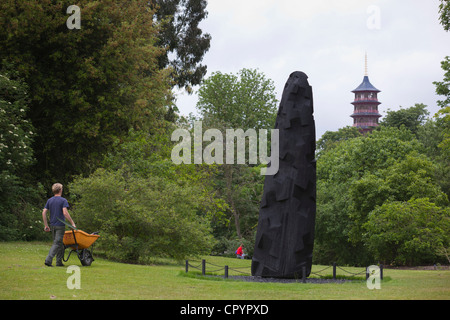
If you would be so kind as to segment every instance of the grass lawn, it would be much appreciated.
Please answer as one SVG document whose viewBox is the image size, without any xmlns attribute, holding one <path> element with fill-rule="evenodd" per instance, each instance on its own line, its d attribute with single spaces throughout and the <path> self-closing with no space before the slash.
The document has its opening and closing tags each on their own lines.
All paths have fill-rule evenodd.
<svg viewBox="0 0 450 320">
<path fill-rule="evenodd" d="M 44 260 L 50 247 L 50 243 L 0 242 L 0 300 L 113 300 L 117 299 L 150 300 L 162 299 L 167 300 L 294 300 L 319 300 L 323 299 L 332 300 L 364 300 L 381 299 L 385 300 L 410 299 L 422 300 L 435 299 L 446 300 L 450 299 L 450 270 L 404 270 L 384 269 L 384 279 L 381 283 L 381 290 L 368 290 L 365 280 L 340 283 L 323 283 L 319 284 L 307 283 L 265 283 L 247 282 L 217 278 L 195 276 L 195 271 L 186 276 L 183 265 L 172 264 L 160 265 L 134 265 L 111 262 L 97 257 L 90 267 L 83 267 L 74 253 L 64 267 L 45 267 Z M 248 266 L 244 271 L 249 273 L 251 261 L 219 257 L 203 257 L 210 263 L 221 266 L 228 265 L 232 268 Z M 68 289 L 67 282 L 72 273 L 67 273 L 69 264 L 80 266 L 80 275 L 81 289 Z M 362 269 L 345 267 L 345 270 L 356 273 Z M 326 266 L 313 266 L 313 272 L 322 269 Z M 235 271 L 230 271 L 230 275 L 238 275 Z"/>
</svg>

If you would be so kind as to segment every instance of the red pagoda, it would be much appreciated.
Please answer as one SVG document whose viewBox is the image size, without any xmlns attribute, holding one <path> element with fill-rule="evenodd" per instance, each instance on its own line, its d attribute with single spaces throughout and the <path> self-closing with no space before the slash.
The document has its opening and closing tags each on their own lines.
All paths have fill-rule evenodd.
<svg viewBox="0 0 450 320">
<path fill-rule="evenodd" d="M 355 99 L 352 103 L 354 106 L 354 111 L 351 116 L 354 120 L 353 126 L 359 128 L 360 132 L 364 133 L 364 134 L 372 130 L 373 128 L 378 126 L 378 120 L 381 116 L 378 111 L 378 105 L 382 103 L 377 100 L 377 95 L 380 91 L 371 84 L 368 77 L 367 68 L 367 56 L 366 54 L 365 63 L 365 74 L 362 82 L 357 88 L 352 91 L 355 95 Z"/>
</svg>

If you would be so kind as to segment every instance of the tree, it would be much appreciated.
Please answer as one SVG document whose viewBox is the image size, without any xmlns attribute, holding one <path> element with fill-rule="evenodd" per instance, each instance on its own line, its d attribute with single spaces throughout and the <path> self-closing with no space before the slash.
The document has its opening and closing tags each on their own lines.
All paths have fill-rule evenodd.
<svg viewBox="0 0 450 320">
<path fill-rule="evenodd" d="M 14 72 L 13 67 L 3 60 L 4 70 L 0 71 L 0 172 L 5 172 L 16 175 L 20 174 L 22 170 L 31 164 L 33 159 L 33 152 L 31 148 L 33 134 L 34 129 L 31 123 L 27 120 L 26 115 L 28 108 L 28 86 L 19 78 L 17 78 L 17 72 Z"/>
<path fill-rule="evenodd" d="M 198 93 L 199 97 L 197 105 L 203 124 L 203 128 L 217 128 L 224 133 L 226 129 L 241 129 L 245 131 L 249 129 L 272 129 L 275 123 L 277 102 L 274 92 L 275 88 L 272 80 L 266 78 L 264 74 L 256 70 L 248 69 L 242 69 L 236 74 L 224 74 L 220 72 L 215 72 L 207 79 L 203 81 Z M 223 172 L 221 176 L 223 180 L 219 179 L 220 190 L 230 209 L 235 225 L 236 235 L 240 240 L 243 236 L 240 220 L 248 208 L 242 207 L 238 196 L 248 187 L 244 180 L 239 183 L 239 176 L 251 174 L 245 170 L 251 170 L 244 165 L 224 164 L 219 167 Z M 258 211 L 258 206 L 252 206 L 251 214 L 255 215 Z"/>
<path fill-rule="evenodd" d="M 408 201 L 411 199 L 424 198 L 428 198 L 430 202 L 439 206 L 448 206 L 448 199 L 446 194 L 442 191 L 435 178 L 435 165 L 427 157 L 416 152 L 408 153 L 403 159 L 397 161 L 387 168 L 379 170 L 375 172 L 366 174 L 360 179 L 352 183 L 349 187 L 350 209 L 349 213 L 353 223 L 349 235 L 350 240 L 354 242 L 363 241 L 363 236 L 364 232 L 362 226 L 366 222 L 371 211 L 375 210 L 379 206 L 390 201 Z"/>
<path fill-rule="evenodd" d="M 444 133 L 444 138 L 439 146 L 442 150 L 442 151 L 447 160 L 450 155 L 450 57 L 446 55 L 445 60 L 441 62 L 441 66 L 444 71 L 444 77 L 443 81 L 439 82 L 437 81 L 432 83 L 436 86 L 436 93 L 439 95 L 444 96 L 444 100 L 436 101 L 441 108 L 441 110 L 437 113 L 437 117 L 442 116 L 442 121 L 445 122 Z M 441 0 L 439 7 L 439 12 L 440 14 L 439 19 L 445 31 L 450 31 L 450 5 L 449 1 Z"/>
<path fill-rule="evenodd" d="M 175 144 L 170 139 L 171 133 L 176 127 L 170 122 L 159 128 L 158 132 L 151 134 L 141 131 L 130 130 L 129 134 L 125 140 L 114 143 L 113 147 L 106 155 L 102 163 L 102 167 L 106 170 L 111 171 L 121 171 L 125 177 L 137 177 L 141 179 L 152 179 L 156 177 L 165 181 L 179 185 L 181 187 L 195 187 L 199 192 L 193 195 L 199 202 L 199 213 L 205 216 L 210 221 L 214 220 L 221 221 L 226 206 L 223 201 L 217 196 L 213 186 L 212 180 L 217 171 L 216 167 L 204 164 L 200 165 L 191 164 L 177 165 L 172 162 L 171 155 L 171 150 Z"/>
<path fill-rule="evenodd" d="M 155 15 L 158 21 L 164 22 L 160 32 L 158 44 L 163 47 L 167 48 L 166 52 L 159 58 L 159 66 L 163 69 L 169 66 L 173 68 L 174 72 L 172 74 L 174 80 L 174 84 L 181 88 L 185 88 L 188 93 L 192 92 L 191 86 L 195 85 L 199 85 L 206 73 L 207 67 L 200 64 L 205 53 L 209 50 L 211 37 L 209 34 L 203 34 L 198 24 L 208 15 L 206 10 L 207 0 L 154 0 L 157 9 Z"/>
<path fill-rule="evenodd" d="M 437 101 L 438 105 L 442 108 L 435 114 L 436 122 L 439 126 L 441 130 L 441 136 L 442 138 L 438 145 L 439 150 L 441 155 L 441 164 L 442 162 L 445 170 L 446 167 L 447 178 L 449 174 L 448 167 L 449 169 L 450 147 L 450 57 L 447 56 L 445 60 L 441 62 L 442 68 L 446 71 L 443 82 L 433 82 L 436 86 L 436 94 L 445 96 L 445 100 Z M 447 192 L 450 193 L 450 189 L 447 181 Z"/>
<path fill-rule="evenodd" d="M 437 102 L 440 107 L 443 108 L 449 107 L 450 103 L 450 57 L 446 55 L 445 60 L 441 62 L 441 67 L 444 71 L 444 77 L 443 81 L 436 81 L 432 83 L 436 86 L 436 94 L 442 96 L 444 96 L 445 100 L 440 100 Z"/>
<path fill-rule="evenodd" d="M 380 123 L 382 125 L 390 127 L 395 127 L 399 128 L 404 125 L 408 129 L 413 133 L 416 134 L 418 129 L 424 122 L 429 114 L 430 113 L 426 110 L 427 106 L 423 104 L 415 104 L 415 106 L 405 109 L 401 108 L 395 111 L 393 110 L 388 110 L 386 115 Z"/>
<path fill-rule="evenodd" d="M 335 261 L 342 263 L 361 264 L 374 263 L 373 253 L 369 252 L 365 236 L 368 232 L 363 227 L 372 211 L 388 202 L 397 201 L 403 202 L 428 196 L 430 202 L 438 206 L 448 206 L 448 198 L 441 188 L 435 175 L 436 165 L 424 155 L 420 153 L 423 149 L 410 130 L 403 126 L 401 128 L 381 126 L 378 130 L 374 130 L 371 134 L 342 141 L 333 148 L 327 150 L 318 158 L 317 167 L 317 202 L 315 258 L 317 263 L 329 263 Z"/>
<path fill-rule="evenodd" d="M 313 258 L 313 263 L 322 264 L 330 264 L 334 262 L 341 264 L 351 264 L 355 265 L 362 264 L 367 260 L 364 253 L 364 248 L 360 248 L 349 240 L 349 232 L 352 222 L 349 216 L 350 204 L 348 192 L 347 193 L 348 184 L 344 183 L 333 183 L 317 178 L 317 204 L 315 228 L 315 240 Z M 319 170 L 320 168 L 320 158 L 317 164 Z"/>
<path fill-rule="evenodd" d="M 36 215 L 39 202 L 43 188 L 30 182 L 29 169 L 34 160 L 33 153 L 31 146 L 34 135 L 34 128 L 26 116 L 28 109 L 28 87 L 18 75 L 13 65 L 3 60 L 3 68 L 0 72 L 0 213 L 0 240 L 6 241 L 19 240 L 31 240 L 42 239 L 41 225 L 36 223 Z"/>
<path fill-rule="evenodd" d="M 450 29 L 450 4 L 448 1 L 444 0 L 440 0 L 439 9 L 440 16 L 439 17 L 440 22 L 442 25 L 445 31 L 449 31 Z"/>
<path fill-rule="evenodd" d="M 81 29 L 67 29 L 66 22 L 68 16 L 66 10 L 70 3 L 66 1 L 10 1 L 1 1 L 0 34 L 0 59 L 7 58 L 17 66 L 19 74 L 29 86 L 30 107 L 27 116 L 37 131 L 33 145 L 37 162 L 33 169 L 37 178 L 47 184 L 56 181 L 69 181 L 73 175 L 90 172 L 98 165 L 104 154 L 115 140 L 126 135 L 130 128 L 148 130 L 158 125 L 166 112 L 165 106 L 170 97 L 168 70 L 161 70 L 157 62 L 165 50 L 156 45 L 159 33 L 158 24 L 154 22 L 154 12 L 146 1 L 80 1 L 76 4 L 81 8 Z"/>
<path fill-rule="evenodd" d="M 204 164 L 175 165 L 171 160 L 171 149 L 174 144 L 170 139 L 171 133 L 177 126 L 171 122 L 166 122 L 150 133 L 142 130 L 131 129 L 126 137 L 115 141 L 112 148 L 107 152 L 101 164 L 102 168 L 85 178 L 78 177 L 69 185 L 71 192 L 75 218 L 78 225 L 89 230 L 99 230 L 102 235 L 98 247 L 110 258 L 136 263 L 146 263 L 156 256 L 168 256 L 179 260 L 189 255 L 205 254 L 210 253 L 215 243 L 211 231 L 215 223 L 223 219 L 226 208 L 224 201 L 217 196 L 212 181 L 216 172 L 215 167 Z"/>
<path fill-rule="evenodd" d="M 417 139 L 421 142 L 424 153 L 432 160 L 436 168 L 435 176 L 436 180 L 448 197 L 450 197 L 450 165 L 449 161 L 450 157 L 450 114 L 449 116 L 450 106 L 439 110 L 434 116 L 435 117 L 429 119 L 421 126 L 419 128 L 417 132 Z"/>
<path fill-rule="evenodd" d="M 209 253 L 214 244 L 214 240 L 210 232 L 210 224 L 206 217 L 198 214 L 198 210 L 202 206 L 201 185 L 184 185 L 156 176 L 145 178 L 127 175 L 123 170 L 111 171 L 99 169 L 87 178 L 76 178 L 70 187 L 74 203 L 73 216 L 77 223 L 87 230 L 100 230 L 102 235 L 98 244 L 100 249 L 104 252 L 108 258 L 134 263 L 146 263 L 153 257 L 169 257 L 180 260 L 190 256 Z"/>
<path fill-rule="evenodd" d="M 378 189 L 377 181 L 368 180 L 370 174 L 378 176 L 377 171 L 387 168 L 419 146 L 409 131 L 405 129 L 389 128 L 382 127 L 368 135 L 345 140 L 339 143 L 332 148 L 321 154 L 317 161 L 317 205 L 314 255 L 315 263 L 330 263 L 334 262 L 352 264 L 364 264 L 372 262 L 369 255 L 360 238 L 355 238 L 355 235 L 365 221 L 366 215 L 355 213 L 355 197 L 349 190 L 364 182 L 364 187 L 374 186 L 376 191 L 365 200 L 374 206 L 378 199 L 376 194 L 386 194 L 382 188 Z"/>
<path fill-rule="evenodd" d="M 359 179 L 368 172 L 372 173 L 378 170 L 387 168 L 403 158 L 411 152 L 419 149 L 420 145 L 411 132 L 405 128 L 380 127 L 380 130 L 374 130 L 371 134 L 366 137 L 362 136 L 344 141 L 321 156 L 318 163 L 317 178 L 326 181 L 332 181 L 338 183 L 344 183 L 349 182 L 349 179 Z"/>
<path fill-rule="evenodd" d="M 332 148 L 336 146 L 339 142 L 358 137 L 362 136 L 362 134 L 357 127 L 346 126 L 348 127 L 341 128 L 334 132 L 332 131 L 326 131 L 317 142 L 317 152 L 318 158 L 323 153 Z"/>
<path fill-rule="evenodd" d="M 198 92 L 199 98 L 197 107 L 203 119 L 210 119 L 211 123 L 215 125 L 223 125 L 227 128 L 240 128 L 244 130 L 251 128 L 256 129 L 268 129 L 273 128 L 275 121 L 277 100 L 275 96 L 275 89 L 273 81 L 257 70 L 244 68 L 236 74 L 224 74 L 220 72 L 214 72 L 208 79 L 204 80 Z"/>
<path fill-rule="evenodd" d="M 431 202 L 426 198 L 419 198 L 406 201 L 397 201 L 387 202 L 374 210 L 370 214 L 367 222 L 364 226 L 367 232 L 367 244 L 371 251 L 374 252 L 376 258 L 385 263 L 414 265 L 435 263 L 440 261 L 441 252 L 447 252 L 449 247 L 450 237 L 450 211 L 448 207 L 440 207 Z"/>
</svg>

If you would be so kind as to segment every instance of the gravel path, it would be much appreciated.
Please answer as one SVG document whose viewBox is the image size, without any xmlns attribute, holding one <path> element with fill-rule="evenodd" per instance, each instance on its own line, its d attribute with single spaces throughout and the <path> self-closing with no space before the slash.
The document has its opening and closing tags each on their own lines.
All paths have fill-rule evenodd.
<svg viewBox="0 0 450 320">
<path fill-rule="evenodd" d="M 293 279 L 271 278 L 259 277 L 249 276 L 230 276 L 227 278 L 232 279 L 245 281 L 252 282 L 256 282 L 277 283 L 302 283 L 302 279 Z M 338 279 L 335 280 L 331 279 L 309 278 L 306 278 L 306 283 L 312 283 L 316 284 L 325 283 L 341 283 L 354 281 L 356 280 Z"/>
</svg>

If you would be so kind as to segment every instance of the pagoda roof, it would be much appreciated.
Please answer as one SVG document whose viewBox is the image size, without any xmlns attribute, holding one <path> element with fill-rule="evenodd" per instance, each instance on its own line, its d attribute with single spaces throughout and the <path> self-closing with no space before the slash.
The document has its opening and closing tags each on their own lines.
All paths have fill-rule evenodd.
<svg viewBox="0 0 450 320">
<path fill-rule="evenodd" d="M 371 91 L 374 92 L 381 92 L 371 84 L 367 75 L 365 76 L 364 77 L 363 82 L 355 89 L 351 92 Z"/>
</svg>

